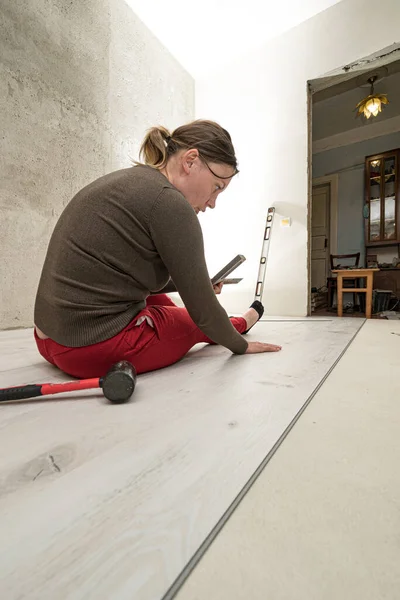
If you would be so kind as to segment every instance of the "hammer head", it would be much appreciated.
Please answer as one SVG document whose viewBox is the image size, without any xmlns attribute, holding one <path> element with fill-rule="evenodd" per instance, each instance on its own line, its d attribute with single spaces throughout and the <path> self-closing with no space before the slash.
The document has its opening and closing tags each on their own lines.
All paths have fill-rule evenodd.
<svg viewBox="0 0 400 600">
<path fill-rule="evenodd" d="M 120 361 L 112 366 L 106 375 L 101 381 L 101 386 L 105 397 L 111 402 L 117 404 L 128 402 L 134 391 L 136 383 L 137 375 L 136 371 L 133 365 L 127 361 Z"/>
</svg>

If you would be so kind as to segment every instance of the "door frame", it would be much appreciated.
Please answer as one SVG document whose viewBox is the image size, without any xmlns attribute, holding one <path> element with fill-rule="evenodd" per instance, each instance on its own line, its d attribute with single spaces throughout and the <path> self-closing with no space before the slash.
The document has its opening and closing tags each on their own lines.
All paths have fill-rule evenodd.
<svg viewBox="0 0 400 600">
<path fill-rule="evenodd" d="M 372 70 L 386 66 L 398 60 L 399 43 L 388 47 L 380 48 L 368 56 L 361 57 L 355 57 L 355 62 L 344 65 L 340 65 L 333 71 L 306 81 L 307 107 L 307 144 L 308 148 L 307 163 L 307 238 L 307 315 L 311 316 L 311 229 L 312 185 L 322 183 L 330 183 L 331 189 L 330 234 L 330 254 L 337 254 L 338 212 L 338 174 L 313 179 L 312 175 L 313 151 L 312 121 L 313 105 L 313 95 L 319 91 L 325 90 L 339 82 L 345 82 L 363 75 L 369 74 Z M 316 83 L 323 83 L 316 90 Z"/>
</svg>

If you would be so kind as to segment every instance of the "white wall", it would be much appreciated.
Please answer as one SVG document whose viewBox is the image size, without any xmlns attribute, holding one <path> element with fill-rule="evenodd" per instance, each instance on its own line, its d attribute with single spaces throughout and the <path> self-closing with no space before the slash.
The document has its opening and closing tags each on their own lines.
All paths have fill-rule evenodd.
<svg viewBox="0 0 400 600">
<path fill-rule="evenodd" d="M 278 215 L 272 237 L 264 296 L 267 313 L 273 315 L 304 316 L 307 312 L 308 285 L 307 280 L 308 259 L 307 250 L 308 189 L 307 163 L 308 146 L 306 82 L 389 45 L 400 38 L 400 2 L 396 0 L 382 0 L 378 11 L 374 0 L 345 0 L 264 46 L 236 60 L 227 68 L 197 82 L 196 111 L 198 117 L 214 118 L 230 130 L 239 156 L 241 173 L 229 190 L 220 196 L 217 210 L 203 219 L 208 262 L 212 272 L 239 251 L 249 259 L 240 270 L 246 281 L 222 295 L 222 301 L 229 311 L 240 312 L 253 298 L 267 207 L 275 204 Z M 279 215 L 291 217 L 291 228 L 279 228 Z"/>
</svg>

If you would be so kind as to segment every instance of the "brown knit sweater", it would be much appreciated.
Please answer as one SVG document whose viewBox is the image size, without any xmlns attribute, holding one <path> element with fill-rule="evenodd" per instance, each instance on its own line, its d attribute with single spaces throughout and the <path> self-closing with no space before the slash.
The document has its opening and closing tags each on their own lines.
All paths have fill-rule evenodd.
<svg viewBox="0 0 400 600">
<path fill-rule="evenodd" d="M 163 290 L 171 278 L 194 322 L 210 339 L 238 354 L 245 353 L 248 343 L 234 328 L 214 293 L 205 261 L 202 231 L 194 210 L 179 191 L 157 170 L 147 166 L 138 165 L 103 176 L 81 190 L 69 203 L 59 218 L 50 241 L 40 280 L 36 299 L 34 317 L 36 326 L 54 341 L 69 347 L 80 347 L 104 341 L 119 333 L 145 306 L 148 294 Z"/>
</svg>

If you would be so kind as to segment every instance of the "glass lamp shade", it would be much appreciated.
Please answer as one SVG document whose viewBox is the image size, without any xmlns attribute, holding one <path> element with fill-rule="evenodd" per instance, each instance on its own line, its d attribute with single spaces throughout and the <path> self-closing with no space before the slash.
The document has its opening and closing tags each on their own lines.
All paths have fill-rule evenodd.
<svg viewBox="0 0 400 600">
<path fill-rule="evenodd" d="M 357 116 L 364 115 L 368 119 L 372 116 L 376 117 L 382 110 L 382 104 L 388 104 L 388 100 L 386 94 L 372 94 L 365 98 L 358 104 L 356 108 L 357 112 Z"/>
<path fill-rule="evenodd" d="M 364 114 L 366 118 L 370 118 L 371 115 L 376 116 L 377 116 L 380 111 L 381 113 L 382 108 L 382 104 L 380 99 L 375 97 L 367 101 L 364 108 Z"/>
</svg>

